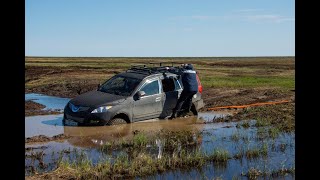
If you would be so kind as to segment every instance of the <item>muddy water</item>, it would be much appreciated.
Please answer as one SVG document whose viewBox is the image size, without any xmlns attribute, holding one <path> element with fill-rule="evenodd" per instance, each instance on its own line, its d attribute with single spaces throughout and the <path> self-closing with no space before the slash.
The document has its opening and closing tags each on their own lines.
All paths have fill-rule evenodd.
<svg viewBox="0 0 320 180">
<path fill-rule="evenodd" d="M 268 155 L 249 160 L 245 156 L 239 159 L 230 159 L 226 164 L 221 164 L 209 163 L 203 167 L 197 170 L 193 169 L 186 171 L 170 171 L 148 177 L 152 179 L 171 179 L 177 177 L 188 179 L 197 179 L 201 177 L 207 178 L 218 177 L 225 179 L 231 179 L 234 177 L 240 177 L 246 179 L 241 173 L 246 172 L 252 167 L 264 171 L 269 171 L 278 170 L 284 167 L 287 168 L 294 167 L 295 163 L 295 133 L 283 133 L 274 139 L 272 138 L 259 139 L 259 131 L 256 127 L 244 128 L 236 128 L 237 122 L 225 123 L 200 124 L 201 120 L 194 118 L 180 118 L 182 119 L 150 122 L 141 122 L 122 126 L 108 127 L 63 127 L 63 133 L 72 137 L 62 142 L 51 142 L 26 145 L 26 147 L 38 147 L 45 146 L 45 149 L 41 149 L 33 150 L 33 152 L 39 152 L 43 151 L 44 155 L 43 160 L 48 166 L 42 170 L 39 167 L 38 171 L 46 171 L 56 169 L 56 163 L 60 158 L 74 160 L 79 156 L 79 152 L 83 153 L 94 164 L 105 159 L 114 160 L 118 154 L 127 154 L 126 150 L 117 149 L 113 150 L 101 150 L 101 148 L 109 142 L 132 137 L 134 131 L 156 131 L 162 129 L 174 130 L 195 129 L 202 131 L 200 143 L 196 148 L 204 152 L 209 153 L 216 149 L 222 149 L 226 150 L 233 156 L 242 151 L 245 151 L 249 149 L 260 148 L 264 145 L 267 145 Z M 155 158 L 160 158 L 163 152 L 161 142 L 155 142 L 156 146 L 151 147 L 146 151 Z M 31 165 L 37 165 L 37 161 L 30 158 L 25 159 L 26 170 Z M 236 141 L 232 138 L 236 133 L 239 138 Z M 292 179 L 295 177 L 287 176 L 282 179 Z M 249 123 L 253 125 L 255 121 Z M 281 148 L 284 144 L 286 148 Z M 26 154 L 31 154 L 27 151 Z"/>
<path fill-rule="evenodd" d="M 234 158 L 223 164 L 209 163 L 201 168 L 184 171 L 176 170 L 154 175 L 146 178 L 157 179 L 195 179 L 219 177 L 223 179 L 231 179 L 235 177 L 240 177 L 240 179 L 248 179 L 240 173 L 247 172 L 252 167 L 264 171 L 278 170 L 284 167 L 287 168 L 294 167 L 295 161 L 295 133 L 282 133 L 275 138 L 258 138 L 261 130 L 253 126 L 249 128 L 237 127 L 237 122 L 225 123 L 216 123 L 204 124 L 203 122 L 208 121 L 228 114 L 221 112 L 207 113 L 199 113 L 199 117 L 180 118 L 173 120 L 158 120 L 156 119 L 118 126 L 75 127 L 62 125 L 62 114 L 58 115 L 33 116 L 25 118 L 26 127 L 25 136 L 29 137 L 37 135 L 42 135 L 51 136 L 59 134 L 64 134 L 71 137 L 63 141 L 55 142 L 53 141 L 44 143 L 32 144 L 26 144 L 26 148 L 40 148 L 30 151 L 26 149 L 26 156 L 25 163 L 27 176 L 30 172 L 30 166 L 36 166 L 38 172 L 55 170 L 58 161 L 62 158 L 73 160 L 78 158 L 80 152 L 95 164 L 104 159 L 108 159 L 112 161 L 118 154 L 127 154 L 126 150 L 117 149 L 113 150 L 102 150 L 101 148 L 112 141 L 115 141 L 132 138 L 134 132 L 141 132 L 158 131 L 162 129 L 173 130 L 171 131 L 180 130 L 196 129 L 202 131 L 200 141 L 196 148 L 207 153 L 211 152 L 215 149 L 220 148 L 226 150 L 233 156 L 242 151 L 255 148 L 260 148 L 264 145 L 267 145 L 268 153 L 266 157 L 260 157 L 253 159 L 249 159 L 244 156 L 238 159 Z M 161 142 L 157 141 L 152 145 L 147 144 L 147 153 L 151 154 L 154 158 L 161 158 L 163 151 Z M 27 156 L 37 152 L 44 152 L 42 160 L 46 165 L 42 169 L 39 165 L 40 161 Z M 287 176 L 282 179 L 295 179 L 291 176 Z M 250 121 L 250 125 L 254 125 L 255 121 Z M 64 106 L 61 102 L 60 107 Z"/>
<path fill-rule="evenodd" d="M 64 129 L 66 134 L 72 135 L 73 137 L 63 142 L 51 142 L 40 144 L 36 144 L 26 145 L 26 147 L 38 147 L 45 146 L 45 149 L 34 150 L 33 152 L 44 152 L 43 161 L 49 165 L 44 170 L 52 170 L 56 168 L 56 162 L 62 157 L 65 159 L 74 160 L 79 152 L 84 153 L 94 164 L 104 159 L 113 159 L 120 153 L 128 153 L 118 149 L 105 151 L 101 150 L 101 147 L 112 140 L 125 137 L 132 135 L 132 130 L 147 130 L 142 127 L 158 130 L 157 126 L 169 128 L 169 124 L 171 124 L 170 130 L 176 129 L 181 126 L 184 128 L 196 128 L 202 131 L 201 142 L 196 148 L 204 152 L 210 153 L 215 149 L 222 149 L 227 150 L 232 157 L 241 151 L 245 151 L 249 149 L 260 148 L 265 144 L 268 150 L 268 155 L 249 160 L 245 156 L 239 159 L 234 158 L 223 164 L 209 163 L 197 170 L 181 171 L 170 171 L 152 176 L 148 178 L 155 179 L 176 179 L 174 178 L 192 179 L 200 177 L 208 178 L 217 177 L 221 177 L 224 179 L 231 179 L 234 177 L 245 177 L 240 174 L 246 172 L 253 167 L 262 171 L 266 171 L 270 172 L 274 170 L 278 170 L 284 167 L 287 168 L 294 167 L 295 161 L 295 137 L 294 133 L 282 133 L 277 138 L 257 139 L 258 129 L 254 127 L 246 128 L 237 128 L 235 123 L 196 124 L 194 119 L 186 119 L 184 123 L 178 120 L 174 120 L 169 122 L 135 123 L 128 126 L 124 126 L 124 129 L 118 129 L 119 133 L 108 128 L 98 128 L 97 134 L 93 133 L 98 127 L 87 128 L 88 131 L 85 131 L 85 127 L 80 128 L 68 127 Z M 155 142 L 158 146 L 149 149 L 148 153 L 152 154 L 154 158 L 158 158 L 162 156 L 162 147 Z M 26 158 L 25 163 L 26 167 L 32 165 L 37 165 L 37 161 Z M 231 138 L 237 133 L 239 137 L 238 141 Z M 282 179 L 292 179 L 292 176 L 288 176 Z M 104 129 L 112 131 L 103 132 Z M 286 148 L 281 148 L 284 144 Z M 136 125 L 141 125 L 140 128 Z"/>
<path fill-rule="evenodd" d="M 31 116 L 25 117 L 25 137 L 30 137 L 38 135 L 52 136 L 64 133 L 64 134 L 72 136 L 104 136 L 108 137 L 119 136 L 124 135 L 136 130 L 140 131 L 147 130 L 159 130 L 163 128 L 166 129 L 177 130 L 194 128 L 190 126 L 195 124 L 196 119 L 192 118 L 187 119 L 183 118 L 172 121 L 168 120 L 164 120 L 154 119 L 143 121 L 137 122 L 123 126 L 119 127 L 111 127 L 107 126 L 99 127 L 80 127 L 62 126 L 62 113 L 57 115 L 49 115 Z M 41 104 L 45 105 L 47 107 L 44 109 L 49 109 L 62 110 L 70 99 L 66 98 L 61 98 L 52 96 L 48 96 L 40 94 L 31 93 L 29 94 L 25 94 L 25 99 L 34 101 Z M 201 118 L 205 121 L 214 119 L 231 113 L 219 112 L 215 112 L 213 113 L 199 113 L 198 119 Z"/>
<path fill-rule="evenodd" d="M 47 96 L 42 94 L 30 93 L 29 94 L 25 94 L 25 100 L 31 100 L 37 103 L 42 104 L 46 106 L 43 110 L 51 110 L 62 111 L 67 103 L 68 103 L 70 99 L 68 98 L 63 98 L 51 96 Z"/>
<path fill-rule="evenodd" d="M 48 148 L 44 149 L 36 149 L 35 152 L 42 151 L 45 153 L 44 160 L 49 165 L 46 169 L 54 169 L 56 161 L 60 158 L 60 154 L 54 152 L 60 152 L 65 149 L 77 149 L 86 152 L 93 162 L 98 162 L 100 158 L 106 156 L 99 151 L 99 148 L 111 141 L 115 141 L 129 139 L 133 137 L 133 132 L 153 132 L 165 129 L 170 131 L 191 130 L 202 130 L 205 124 L 202 123 L 206 120 L 199 120 L 202 119 L 206 119 L 211 120 L 217 117 L 221 117 L 227 115 L 221 112 L 214 113 L 199 113 L 199 117 L 179 118 L 172 120 L 163 120 L 155 119 L 137 122 L 129 124 L 114 126 L 92 126 L 85 127 L 67 126 L 63 126 L 62 121 L 62 114 L 58 115 L 31 116 L 25 118 L 25 137 L 30 137 L 38 135 L 43 135 L 51 137 L 60 134 L 64 134 L 71 137 L 62 142 L 55 142 L 53 141 L 45 143 L 34 143 L 26 144 L 26 148 L 45 146 Z M 220 128 L 227 125 L 223 123 L 212 124 L 210 128 Z M 35 162 L 30 159 L 26 159 L 26 167 Z"/>
<path fill-rule="evenodd" d="M 155 119 L 137 122 L 132 124 L 115 128 L 106 126 L 102 127 L 78 127 L 62 126 L 62 113 L 57 115 L 51 115 L 31 116 L 25 117 L 25 137 L 30 137 L 38 135 L 52 136 L 64 133 L 64 134 L 72 136 L 102 136 L 111 137 L 115 136 L 115 134 L 124 136 L 125 134 L 129 134 L 129 132 L 136 130 L 158 130 L 163 128 L 168 129 L 175 129 L 179 130 L 184 128 L 188 129 L 195 121 L 191 119 L 186 120 L 182 118 L 174 121 L 167 120 L 163 120 Z M 52 96 L 48 96 L 40 94 L 31 93 L 29 94 L 25 94 L 25 100 L 31 100 L 46 106 L 44 109 L 47 110 L 59 110 L 63 113 L 63 109 L 67 103 L 71 99 L 65 98 L 61 98 Z M 209 120 L 226 115 L 226 112 L 217 112 L 213 113 L 200 113 L 198 118 L 202 118 L 205 120 Z"/>
<path fill-rule="evenodd" d="M 173 120 L 164 120 L 154 119 L 143 121 L 133 123 L 124 125 L 116 126 L 95 126 L 83 127 L 67 126 L 63 126 L 62 122 L 63 114 L 55 115 L 51 115 L 31 116 L 25 117 L 25 137 L 30 137 L 38 135 L 43 135 L 51 137 L 55 135 L 62 134 L 73 136 L 78 136 L 85 137 L 89 136 L 110 138 L 119 137 L 124 137 L 127 135 L 131 134 L 132 131 L 154 131 L 162 129 L 175 130 L 191 129 L 194 128 L 194 124 L 201 122 L 199 119 L 209 120 L 226 115 L 221 112 L 214 113 L 199 113 L 198 121 L 197 123 L 197 118 L 180 118 Z"/>
</svg>

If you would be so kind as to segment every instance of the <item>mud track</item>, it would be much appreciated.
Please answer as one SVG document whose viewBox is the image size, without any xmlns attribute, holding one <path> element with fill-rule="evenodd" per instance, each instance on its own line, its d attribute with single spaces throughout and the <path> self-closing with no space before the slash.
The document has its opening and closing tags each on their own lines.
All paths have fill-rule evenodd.
<svg viewBox="0 0 320 180">
<path fill-rule="evenodd" d="M 225 89 L 221 88 L 219 89 L 212 88 L 208 89 L 204 89 L 202 97 L 203 98 L 206 105 L 205 106 L 205 110 L 208 108 L 213 107 L 222 106 L 241 105 L 254 103 L 267 102 L 272 101 L 287 100 L 291 102 L 295 102 L 294 94 L 295 96 L 294 91 L 283 91 L 276 89 L 261 88 L 243 89 Z"/>
<path fill-rule="evenodd" d="M 41 115 L 58 114 L 60 114 L 60 112 L 47 110 L 43 110 L 44 107 L 45 109 L 45 106 L 41 104 L 34 102 L 30 100 L 26 101 L 25 102 L 25 116 L 30 116 Z"/>
</svg>

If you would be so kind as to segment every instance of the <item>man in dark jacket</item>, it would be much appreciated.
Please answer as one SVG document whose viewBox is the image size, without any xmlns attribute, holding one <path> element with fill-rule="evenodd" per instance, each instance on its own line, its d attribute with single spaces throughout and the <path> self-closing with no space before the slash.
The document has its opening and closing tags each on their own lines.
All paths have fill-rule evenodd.
<svg viewBox="0 0 320 180">
<path fill-rule="evenodd" d="M 183 90 L 179 98 L 170 118 L 168 119 L 172 119 L 177 117 L 177 113 L 180 112 L 181 109 L 184 103 L 186 103 L 186 105 L 188 112 L 189 112 L 191 108 L 192 100 L 193 95 L 197 93 L 198 89 L 198 83 L 196 77 L 196 71 L 194 71 L 193 66 L 190 64 L 186 64 L 183 71 L 182 78 Z"/>
</svg>

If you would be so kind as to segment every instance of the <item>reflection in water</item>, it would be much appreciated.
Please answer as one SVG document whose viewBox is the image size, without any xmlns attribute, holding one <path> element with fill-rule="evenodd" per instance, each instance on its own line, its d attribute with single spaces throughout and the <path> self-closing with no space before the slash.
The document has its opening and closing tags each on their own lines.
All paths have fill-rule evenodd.
<svg viewBox="0 0 320 180">
<path fill-rule="evenodd" d="M 68 140 L 71 144 L 76 146 L 83 147 L 96 147 L 112 142 L 130 139 L 132 138 L 134 134 L 133 132 L 144 132 L 148 134 L 148 132 L 158 132 L 161 130 L 177 131 L 186 130 L 201 130 L 205 124 L 197 124 L 197 117 L 191 117 L 189 118 L 185 118 L 173 120 L 162 120 L 151 122 L 144 122 L 134 123 L 122 125 L 112 126 L 108 126 L 80 127 L 64 126 L 64 134 L 73 137 Z M 196 135 L 192 138 L 196 139 Z"/>
<path fill-rule="evenodd" d="M 123 156 L 128 157 L 129 161 L 133 158 L 149 156 L 155 159 L 162 159 L 170 157 L 181 157 L 181 151 L 194 151 L 209 154 L 216 149 L 223 149 L 228 151 L 231 157 L 233 157 L 242 150 L 246 150 L 267 145 L 268 155 L 255 158 L 256 159 L 248 159 L 244 156 L 239 159 L 231 159 L 226 162 L 209 162 L 199 170 L 195 170 L 166 172 L 150 177 L 151 178 L 160 179 L 158 178 L 170 179 L 176 176 L 181 178 L 198 179 L 203 172 L 204 177 L 218 177 L 222 175 L 224 179 L 231 179 L 235 176 L 241 176 L 241 172 L 247 172 L 252 166 L 259 169 L 268 168 L 274 170 L 280 169 L 284 167 L 288 168 L 294 166 L 295 149 L 294 138 L 294 133 L 283 133 L 274 139 L 270 138 L 262 139 L 256 138 L 259 130 L 255 127 L 245 128 L 237 128 L 235 123 L 218 123 L 201 125 L 197 124 L 192 125 L 188 122 L 175 122 L 185 128 L 189 126 L 194 129 L 197 128 L 202 131 L 200 136 L 193 134 L 191 140 L 197 142 L 196 145 L 189 148 L 184 148 L 185 144 L 177 143 L 174 149 L 166 148 L 168 144 L 162 138 L 155 138 L 152 144 L 148 144 L 143 148 L 103 149 L 99 148 L 111 141 L 113 136 L 115 141 L 134 136 L 131 130 L 143 130 L 138 128 L 145 128 L 151 126 L 150 124 L 139 123 L 128 125 L 118 126 L 122 128 L 118 134 L 109 127 L 94 127 L 90 128 L 82 126 L 83 134 L 80 133 L 79 128 L 73 127 L 65 127 L 65 132 L 76 135 L 62 143 L 54 142 L 50 142 L 43 145 L 48 146 L 48 148 L 44 150 L 46 163 L 54 161 L 52 159 L 59 159 L 59 155 L 49 156 L 51 153 L 61 150 L 74 147 L 84 150 L 85 156 L 92 160 L 93 165 L 97 163 L 102 159 L 109 159 L 112 163 L 117 156 Z M 75 154 L 71 149 L 71 153 L 64 154 L 64 157 L 68 157 L 74 160 Z M 162 127 L 169 127 L 159 122 L 152 122 Z M 26 160 L 26 166 L 30 164 L 32 160 Z M 236 135 L 240 137 L 236 141 L 233 137 Z M 97 132 L 96 136 L 92 135 L 93 130 Z M 222 128 L 226 126 L 230 126 L 230 128 Z M 286 144 L 285 148 L 283 148 L 283 144 Z M 87 128 L 88 132 L 84 132 Z M 157 131 L 157 128 L 152 129 Z M 288 176 L 289 179 L 293 177 Z"/>
<path fill-rule="evenodd" d="M 49 125 L 53 126 L 51 125 L 56 126 L 64 126 L 62 122 L 62 117 L 58 117 L 52 120 L 45 120 L 40 123 L 42 123 L 48 125 Z"/>
<path fill-rule="evenodd" d="M 160 159 L 161 159 L 162 155 L 162 150 L 163 146 L 162 148 L 162 143 L 160 139 L 156 139 L 156 144 L 158 147 L 158 154 L 157 158 Z"/>
<path fill-rule="evenodd" d="M 30 137 L 39 135 L 43 135 L 51 137 L 55 135 L 62 134 L 64 133 L 64 128 L 62 125 L 62 116 L 61 114 L 59 115 L 49 115 L 31 116 L 25 117 L 25 137 Z"/>
<path fill-rule="evenodd" d="M 203 177 L 223 177 L 223 179 L 232 179 L 234 175 L 241 177 L 241 172 L 247 172 L 250 167 L 255 167 L 259 169 L 267 168 L 276 170 L 285 167 L 290 167 L 294 166 L 295 150 L 295 133 L 283 133 L 274 139 L 270 138 L 261 139 L 261 130 L 254 127 L 246 128 L 237 128 L 235 122 L 227 123 L 218 123 L 202 124 L 203 120 L 211 120 L 222 114 L 203 113 L 199 113 L 199 117 L 181 118 L 173 120 L 161 120 L 150 122 L 142 122 L 122 125 L 112 126 L 75 127 L 71 126 L 62 126 L 62 115 L 31 116 L 25 118 L 26 126 L 26 137 L 34 136 L 39 134 L 51 136 L 63 133 L 72 137 L 62 142 L 48 142 L 43 144 L 25 145 L 28 147 L 47 146 L 47 149 L 36 149 L 37 152 L 43 151 L 44 154 L 43 159 L 45 163 L 51 163 L 45 170 L 53 170 L 56 166 L 54 165 L 61 155 L 57 152 L 62 152 L 63 158 L 75 159 L 80 150 L 95 164 L 104 159 L 109 159 L 112 163 L 119 154 L 124 154 L 130 159 L 140 156 L 149 155 L 155 159 L 165 159 L 165 157 L 180 157 L 182 151 L 186 149 L 183 143 L 176 143 L 175 149 L 165 149 L 169 143 L 158 137 L 144 148 L 110 149 L 100 149 L 113 142 L 124 141 L 130 139 L 134 136 L 134 132 L 144 132 L 147 136 L 149 131 L 158 132 L 164 129 L 171 131 L 192 130 L 198 130 L 202 132 L 201 135 L 193 134 L 191 138 L 195 143 L 188 151 L 197 151 L 208 154 L 212 152 L 216 149 L 223 149 L 228 151 L 232 157 L 241 151 L 245 152 L 246 150 L 267 145 L 268 153 L 267 157 L 259 157 L 255 159 L 248 159 L 244 156 L 238 159 L 231 159 L 224 163 L 212 162 L 198 170 L 179 171 L 167 172 L 150 177 L 157 179 L 170 179 L 177 177 L 184 179 L 197 179 L 203 175 Z M 27 168 L 33 163 L 39 163 L 26 157 L 25 164 Z M 289 176 L 283 179 L 289 179 L 293 177 Z M 77 153 L 72 149 L 77 148 Z M 255 123 L 251 120 L 250 125 Z"/>
<path fill-rule="evenodd" d="M 126 136 L 132 136 L 131 131 L 157 131 L 162 129 L 173 130 L 186 130 L 196 128 L 201 128 L 202 124 L 195 124 L 201 121 L 199 118 L 208 116 L 208 113 L 199 113 L 198 119 L 196 117 L 182 118 L 174 120 L 162 120 L 141 122 L 122 125 L 112 126 L 97 126 L 85 127 L 63 126 L 62 121 L 63 114 L 55 115 L 51 115 L 31 116 L 25 117 L 25 137 L 29 137 L 39 135 L 52 136 L 57 135 L 63 133 L 66 135 L 78 137 L 78 136 L 85 137 L 91 137 L 98 138 L 101 145 L 101 139 L 103 142 L 117 139 L 126 138 Z M 214 117 L 214 114 L 210 114 L 210 116 Z M 221 113 L 216 115 L 221 116 Z"/>
</svg>

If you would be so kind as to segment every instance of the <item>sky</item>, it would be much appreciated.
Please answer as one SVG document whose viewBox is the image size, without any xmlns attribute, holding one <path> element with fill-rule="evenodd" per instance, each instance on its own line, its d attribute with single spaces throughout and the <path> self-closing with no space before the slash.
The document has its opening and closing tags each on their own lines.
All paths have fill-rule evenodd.
<svg viewBox="0 0 320 180">
<path fill-rule="evenodd" d="M 25 56 L 99 57 L 221 57 L 244 56 L 295 56 L 295 0 L 290 0 L 25 0 Z"/>
</svg>

